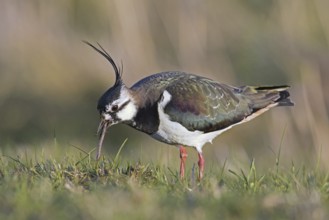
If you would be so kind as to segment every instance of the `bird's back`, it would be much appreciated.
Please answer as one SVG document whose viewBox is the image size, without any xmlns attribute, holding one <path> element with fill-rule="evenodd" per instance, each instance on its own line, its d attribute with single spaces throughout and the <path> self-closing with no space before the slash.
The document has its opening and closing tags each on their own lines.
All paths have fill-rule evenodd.
<svg viewBox="0 0 329 220">
<path fill-rule="evenodd" d="M 227 128 L 242 121 L 251 115 L 256 113 L 272 104 L 273 106 L 281 103 L 292 104 L 288 98 L 289 94 L 286 86 L 270 87 L 255 87 L 249 86 L 235 87 L 220 83 L 207 78 L 182 72 L 164 72 L 149 76 L 141 80 L 130 88 L 142 95 L 139 96 L 141 106 L 146 106 L 152 111 L 145 111 L 145 119 L 149 113 L 153 112 L 155 121 L 153 131 L 159 123 L 158 118 L 157 106 L 165 90 L 171 95 L 170 101 L 164 106 L 164 113 L 169 117 L 171 121 L 177 122 L 185 127 L 188 131 L 195 131 L 210 132 Z"/>
</svg>

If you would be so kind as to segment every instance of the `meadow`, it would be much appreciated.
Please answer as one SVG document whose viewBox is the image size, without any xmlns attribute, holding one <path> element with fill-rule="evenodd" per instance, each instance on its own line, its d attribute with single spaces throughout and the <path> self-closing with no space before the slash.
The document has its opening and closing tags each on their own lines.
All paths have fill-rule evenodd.
<svg viewBox="0 0 329 220">
<path fill-rule="evenodd" d="M 144 0 L 111 0 L 105 1 L 71 0 L 46 1 L 38 0 L 1 0 L 0 5 L 0 219 L 329 219 L 329 144 L 329 13 L 329 0 L 249 0 L 162 1 Z M 188 149 L 187 176 L 183 181 L 178 178 L 179 159 L 177 149 L 158 142 L 146 135 L 124 125 L 110 127 L 104 143 L 101 161 L 95 161 L 96 132 L 99 121 L 99 115 L 96 107 L 99 97 L 114 83 L 114 74 L 107 61 L 81 41 L 101 44 L 123 68 L 123 79 L 127 86 L 131 86 L 140 79 L 154 73 L 172 70 L 179 70 L 193 73 L 235 86 L 250 85 L 290 85 L 291 98 L 296 106 L 289 108 L 275 108 L 256 119 L 226 132 L 203 148 L 206 161 L 205 176 L 201 182 L 196 181 L 197 157 L 193 149 Z"/>
<path fill-rule="evenodd" d="M 64 155 L 53 153 L 53 155 L 44 151 L 40 153 L 23 151 L 14 156 L 7 154 L 0 155 L 0 219 L 7 219 L 327 219 L 329 215 L 329 177 L 327 172 L 319 169 L 318 164 L 297 167 L 292 162 L 290 166 L 281 166 L 279 153 L 275 163 L 267 170 L 259 171 L 255 160 L 251 161 L 249 167 L 241 167 L 237 170 L 233 170 L 226 167 L 226 161 L 221 165 L 206 169 L 206 174 L 202 182 L 196 179 L 196 165 L 191 166 L 185 179 L 181 180 L 177 170 L 173 168 L 154 163 L 145 163 L 141 161 L 125 161 L 119 153 L 124 146 L 123 144 L 113 157 L 102 157 L 99 161 L 95 161 L 93 152 L 87 152 L 81 148 L 75 147 Z"/>
</svg>

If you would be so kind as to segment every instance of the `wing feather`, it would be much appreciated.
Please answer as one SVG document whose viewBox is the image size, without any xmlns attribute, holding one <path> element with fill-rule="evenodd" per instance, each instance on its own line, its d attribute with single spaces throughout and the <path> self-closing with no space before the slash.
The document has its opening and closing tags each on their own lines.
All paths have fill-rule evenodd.
<svg viewBox="0 0 329 220">
<path fill-rule="evenodd" d="M 188 76 L 170 85 L 165 89 L 173 96 L 171 100 L 164 109 L 166 114 L 168 114 L 171 120 L 178 122 L 191 131 L 197 130 L 207 132 L 223 129 L 244 119 L 252 111 L 249 107 L 247 102 L 233 92 L 235 88 L 222 84 L 217 83 L 209 79 L 193 75 Z"/>
</svg>

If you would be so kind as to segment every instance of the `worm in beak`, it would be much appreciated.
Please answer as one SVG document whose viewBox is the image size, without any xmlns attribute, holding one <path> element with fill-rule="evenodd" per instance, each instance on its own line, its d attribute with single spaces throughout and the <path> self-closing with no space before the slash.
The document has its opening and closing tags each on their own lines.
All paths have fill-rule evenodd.
<svg viewBox="0 0 329 220">
<path fill-rule="evenodd" d="M 101 155 L 101 150 L 105 136 L 107 129 L 110 127 L 111 123 L 111 122 L 107 120 L 101 119 L 101 121 L 98 128 L 97 133 L 97 134 L 99 137 L 98 150 L 97 148 L 96 160 L 100 160 L 99 159 Z"/>
</svg>

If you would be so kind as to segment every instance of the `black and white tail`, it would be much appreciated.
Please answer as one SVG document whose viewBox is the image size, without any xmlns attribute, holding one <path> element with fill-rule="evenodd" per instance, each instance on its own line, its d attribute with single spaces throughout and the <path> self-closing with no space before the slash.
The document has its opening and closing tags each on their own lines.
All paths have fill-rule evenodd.
<svg viewBox="0 0 329 220">
<path fill-rule="evenodd" d="M 250 100 L 250 107 L 256 112 L 262 109 L 268 109 L 277 106 L 292 106 L 295 104 L 289 99 L 290 95 L 288 90 L 289 86 L 284 85 L 282 86 L 259 86 L 261 87 L 253 86 L 246 86 L 242 87 L 243 91 L 242 93 L 246 96 L 246 98 Z"/>
</svg>

